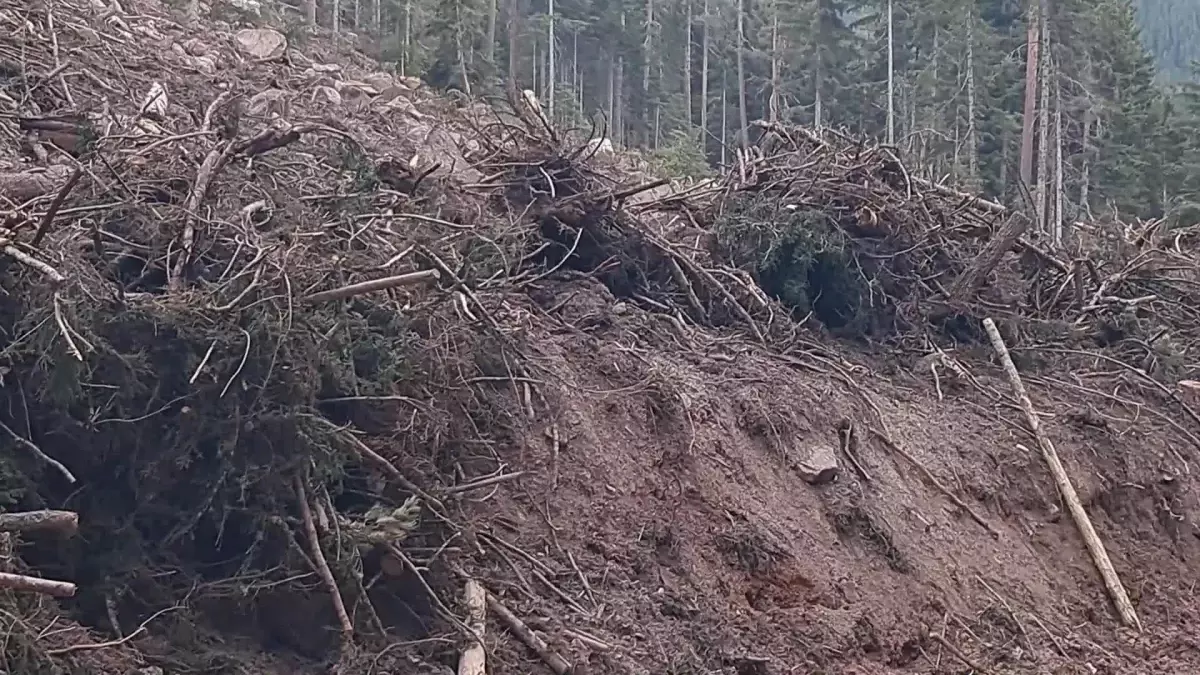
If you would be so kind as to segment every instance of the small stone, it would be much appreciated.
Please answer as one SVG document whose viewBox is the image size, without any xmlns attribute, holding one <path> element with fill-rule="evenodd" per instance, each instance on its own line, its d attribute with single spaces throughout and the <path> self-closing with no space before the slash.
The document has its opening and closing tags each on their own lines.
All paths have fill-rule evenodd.
<svg viewBox="0 0 1200 675">
<path fill-rule="evenodd" d="M 279 59 L 287 52 L 287 38 L 280 32 L 272 29 L 260 28 L 258 29 L 245 29 L 238 31 L 235 35 L 235 43 L 240 53 L 249 58 L 266 61 Z"/>
<path fill-rule="evenodd" d="M 289 93 L 279 89 L 268 89 L 253 96 L 247 103 L 244 111 L 251 116 L 261 116 L 265 117 L 271 115 L 286 116 Z"/>
<path fill-rule="evenodd" d="M 363 81 L 369 84 L 376 90 L 382 92 L 396 86 L 396 82 L 392 76 L 384 72 L 377 72 L 364 77 Z"/>
<path fill-rule="evenodd" d="M 819 445 L 809 448 L 807 457 L 796 466 L 796 470 L 805 481 L 813 485 L 823 485 L 835 481 L 840 468 L 836 454 L 831 447 L 823 445 Z"/>
<path fill-rule="evenodd" d="M 313 101 L 327 104 L 336 107 L 340 107 L 343 102 L 342 96 L 335 88 L 327 86 L 319 86 L 314 90 L 313 97 Z"/>
</svg>

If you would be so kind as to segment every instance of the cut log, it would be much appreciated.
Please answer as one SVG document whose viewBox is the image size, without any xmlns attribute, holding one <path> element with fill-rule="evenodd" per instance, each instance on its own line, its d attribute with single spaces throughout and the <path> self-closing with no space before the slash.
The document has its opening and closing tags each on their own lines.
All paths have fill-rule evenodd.
<svg viewBox="0 0 1200 675">
<path fill-rule="evenodd" d="M 40 510 L 27 512 L 0 514 L 0 532 L 20 532 L 49 531 L 64 534 L 69 536 L 77 533 L 78 527 L 78 514 L 68 511 Z"/>
<path fill-rule="evenodd" d="M 1001 229 L 986 244 L 983 251 L 971 261 L 962 274 L 958 277 L 950 291 L 952 301 L 967 302 L 983 284 L 990 273 L 999 265 L 1005 253 L 1015 245 L 1027 229 L 1029 219 L 1019 212 L 1014 212 L 1009 217 Z"/>
<path fill-rule="evenodd" d="M 464 600 L 468 613 L 467 625 L 474 634 L 474 638 L 468 643 L 461 656 L 458 668 L 458 675 L 486 675 L 486 653 L 483 640 L 486 626 L 486 590 L 477 580 L 471 579 L 465 583 Z"/>
<path fill-rule="evenodd" d="M 61 598 L 74 596 L 76 592 L 76 585 L 72 583 L 45 579 L 10 573 L 0 573 L 0 588 L 18 591 L 39 593 Z"/>
<path fill-rule="evenodd" d="M 1042 455 L 1052 474 L 1059 491 L 1065 502 L 1112 600 L 1124 624 L 1141 632 L 1142 626 L 1134 608 L 1109 558 L 1105 549 L 1081 503 L 1067 473 L 1050 441 L 1041 428 L 1038 417 L 1004 341 L 992 319 L 988 318 L 983 320 L 984 327 L 1009 381 L 1012 390 L 1019 402 L 1030 428 L 1038 442 Z"/>
</svg>

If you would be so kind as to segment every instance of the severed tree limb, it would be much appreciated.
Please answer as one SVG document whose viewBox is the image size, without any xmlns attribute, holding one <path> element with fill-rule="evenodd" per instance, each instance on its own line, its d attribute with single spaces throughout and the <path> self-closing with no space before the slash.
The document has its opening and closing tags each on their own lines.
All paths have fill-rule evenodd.
<svg viewBox="0 0 1200 675">
<path fill-rule="evenodd" d="M 49 531 L 70 535 L 74 535 L 78 529 L 78 516 L 75 512 L 52 510 L 39 510 L 35 511 L 0 514 L 0 532 L 18 532 Z"/>
<path fill-rule="evenodd" d="M 319 292 L 305 297 L 304 301 L 310 303 L 318 303 L 339 300 L 366 293 L 409 285 L 415 285 L 428 280 L 435 280 L 441 277 L 437 269 L 430 269 L 378 279 L 361 282 L 326 291 Z"/>
<path fill-rule="evenodd" d="M 1013 212 L 1001 228 L 984 246 L 984 250 L 969 263 L 967 267 L 954 283 L 949 292 L 951 300 L 962 302 L 968 301 L 983 284 L 987 277 L 1000 262 L 1005 254 L 1014 246 L 1027 229 L 1030 220 L 1022 213 Z"/>
<path fill-rule="evenodd" d="M 487 592 L 479 581 L 470 578 L 465 584 L 464 593 L 464 600 L 468 613 L 467 624 L 474 634 L 474 638 L 468 644 L 461 655 L 458 667 L 457 675 L 486 675 L 486 651 L 484 645 L 484 639 L 486 626 Z"/>
<path fill-rule="evenodd" d="M 168 277 L 168 289 L 175 293 L 183 287 L 183 273 L 192 256 L 195 240 L 196 230 L 195 226 L 200 207 L 208 191 L 210 183 L 227 163 L 233 151 L 233 141 L 227 141 L 213 148 L 206 156 L 197 172 L 195 183 L 185 202 L 184 213 L 184 226 L 182 234 L 181 249 Z"/>
<path fill-rule="evenodd" d="M 1040 427 L 1039 419 L 1001 335 L 992 319 L 985 318 L 983 324 L 1009 381 L 1012 390 L 1023 410 L 1028 424 L 1038 442 L 1039 447 L 1065 502 L 1112 600 L 1124 624 L 1141 632 L 1142 626 L 1134 608 L 1108 556 L 1104 546 L 1097 534 L 1051 442 Z"/>
<path fill-rule="evenodd" d="M 22 446 L 29 450 L 40 459 L 57 470 L 71 483 L 77 482 L 76 478 L 65 465 L 49 456 L 31 441 L 18 434 L 5 424 L 0 421 L 0 430 L 8 434 L 17 444 Z"/>
<path fill-rule="evenodd" d="M 83 174 L 83 165 L 78 165 L 73 171 L 66 182 L 56 194 L 44 215 L 33 237 L 30 242 L 30 246 L 35 248 L 39 246 L 42 240 L 49 231 L 49 227 L 69 194 L 79 182 Z"/>
<path fill-rule="evenodd" d="M 12 245 L 5 242 L 2 249 L 4 253 L 21 263 L 41 273 L 47 277 L 56 285 L 60 285 L 66 282 L 66 278 L 60 273 L 48 264 L 31 256 Z"/>
<path fill-rule="evenodd" d="M 332 574 L 322 550 L 312 513 L 301 478 L 298 475 L 295 479 L 295 489 L 300 508 L 305 530 L 310 546 L 310 550 L 316 570 L 330 593 L 335 613 L 340 623 L 344 644 L 349 644 L 353 637 L 353 627 L 347 612 L 336 581 Z"/>
<path fill-rule="evenodd" d="M 559 654 L 550 650 L 549 646 L 522 621 L 517 617 L 491 593 L 487 593 L 487 606 L 509 629 L 515 635 L 541 658 L 551 669 L 557 675 L 569 675 L 572 671 L 572 666 Z"/>
<path fill-rule="evenodd" d="M 76 585 L 72 583 L 45 579 L 10 573 L 0 573 L 0 589 L 5 589 L 26 592 L 31 592 L 44 594 L 59 598 L 72 597 L 76 592 Z"/>
</svg>

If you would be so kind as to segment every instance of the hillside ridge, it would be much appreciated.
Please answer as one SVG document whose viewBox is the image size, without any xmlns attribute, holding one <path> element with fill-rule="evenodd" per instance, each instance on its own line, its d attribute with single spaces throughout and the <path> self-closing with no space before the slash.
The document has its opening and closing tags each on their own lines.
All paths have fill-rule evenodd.
<svg viewBox="0 0 1200 675">
<path fill-rule="evenodd" d="M 1060 250 L 1019 229 L 1020 213 L 914 174 L 893 149 L 826 131 L 759 123 L 754 146 L 727 175 L 700 181 L 668 180 L 635 154 L 602 151 L 597 130 L 559 130 L 517 96 L 487 101 L 445 97 L 372 61 L 340 36 L 180 19 L 157 0 L 121 4 L 64 0 L 35 7 L 0 0 L 0 196 L 6 227 L 0 420 L 10 443 L 0 460 L 0 498 L 7 513 L 51 509 L 78 513 L 78 534 L 8 533 L 6 574 L 71 584 L 73 597 L 55 600 L 0 582 L 6 644 L 0 669 L 16 673 L 444 673 L 483 659 L 492 673 L 1190 673 L 1200 662 L 1189 577 L 1200 553 L 1191 465 L 1199 445 L 1195 232 L 1154 221 L 1079 224 L 1074 250 Z M 982 320 L 992 319 L 1143 627 L 1123 627 L 994 352 Z"/>
</svg>

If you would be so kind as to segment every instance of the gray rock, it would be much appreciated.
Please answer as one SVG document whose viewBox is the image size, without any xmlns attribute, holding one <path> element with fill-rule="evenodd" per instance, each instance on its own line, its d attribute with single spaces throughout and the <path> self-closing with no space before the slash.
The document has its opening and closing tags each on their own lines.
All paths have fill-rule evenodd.
<svg viewBox="0 0 1200 675">
<path fill-rule="evenodd" d="M 244 29 L 237 32 L 234 37 L 236 47 L 243 56 L 253 59 L 263 61 L 275 60 L 283 56 L 287 50 L 287 38 L 280 32 L 272 29 L 258 28 L 256 29 Z"/>
<path fill-rule="evenodd" d="M 814 485 L 823 485 L 836 480 L 840 467 L 836 452 L 833 448 L 825 445 L 814 445 L 808 447 L 805 452 L 805 457 L 795 467 L 800 476 L 808 483 Z"/>
</svg>

